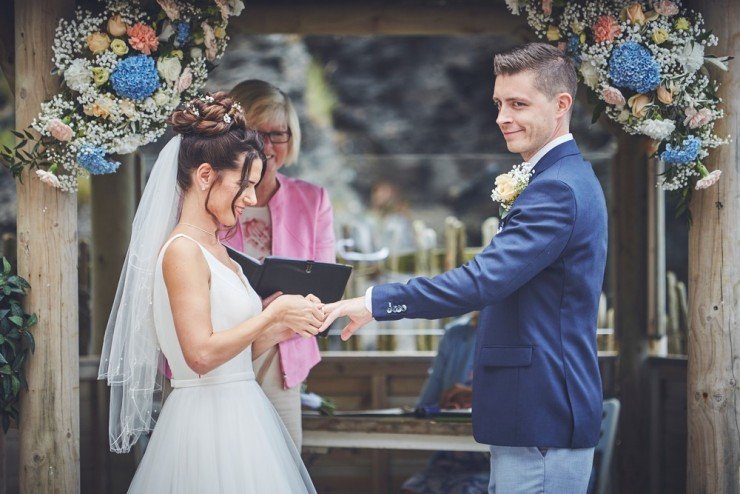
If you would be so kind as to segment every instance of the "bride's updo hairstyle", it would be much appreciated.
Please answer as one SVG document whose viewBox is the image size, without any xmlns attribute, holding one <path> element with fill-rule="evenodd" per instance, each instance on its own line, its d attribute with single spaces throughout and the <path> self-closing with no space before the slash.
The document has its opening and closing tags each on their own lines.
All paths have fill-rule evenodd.
<svg viewBox="0 0 740 494">
<path fill-rule="evenodd" d="M 241 106 L 225 92 L 216 92 L 193 100 L 184 107 L 173 112 L 169 120 L 175 132 L 182 135 L 178 158 L 177 182 L 183 192 L 188 191 L 193 185 L 192 174 L 201 164 L 207 163 L 217 172 L 216 184 L 222 180 L 221 171 L 238 169 L 241 163 L 237 160 L 242 153 L 247 152 L 241 174 L 241 186 L 232 202 L 232 211 L 236 201 L 248 184 L 249 171 L 255 159 L 260 159 L 264 165 L 266 160 L 263 150 L 263 143 L 257 132 L 247 126 Z M 209 189 L 206 201 L 206 210 L 215 220 L 215 216 L 208 208 L 211 189 Z"/>
</svg>

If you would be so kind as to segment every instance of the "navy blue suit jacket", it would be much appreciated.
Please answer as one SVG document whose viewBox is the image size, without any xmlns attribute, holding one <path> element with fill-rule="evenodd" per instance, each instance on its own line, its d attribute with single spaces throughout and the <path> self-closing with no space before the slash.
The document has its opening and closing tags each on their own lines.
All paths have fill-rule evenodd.
<svg viewBox="0 0 740 494">
<path fill-rule="evenodd" d="M 597 357 L 596 334 L 597 312 L 605 268 L 607 247 L 607 214 L 603 192 L 590 164 L 583 159 L 575 142 L 570 140 L 553 148 L 536 164 L 533 177 L 503 221 L 502 230 L 482 252 L 463 266 L 432 278 L 415 278 L 404 284 L 396 283 L 376 286 L 372 292 L 373 317 L 378 320 L 449 317 L 475 310 L 481 310 L 477 335 L 473 387 L 473 427 L 476 440 L 490 445 L 571 448 L 594 447 L 598 441 L 602 410 L 602 389 Z"/>
</svg>

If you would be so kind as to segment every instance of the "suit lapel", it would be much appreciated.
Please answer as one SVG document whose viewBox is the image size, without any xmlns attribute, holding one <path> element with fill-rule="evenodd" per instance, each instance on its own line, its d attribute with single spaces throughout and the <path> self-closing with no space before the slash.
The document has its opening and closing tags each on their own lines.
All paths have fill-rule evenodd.
<svg viewBox="0 0 740 494">
<path fill-rule="evenodd" d="M 535 166 L 532 180 L 564 157 L 581 154 L 575 141 L 572 139 L 553 148 L 542 157 Z"/>
</svg>

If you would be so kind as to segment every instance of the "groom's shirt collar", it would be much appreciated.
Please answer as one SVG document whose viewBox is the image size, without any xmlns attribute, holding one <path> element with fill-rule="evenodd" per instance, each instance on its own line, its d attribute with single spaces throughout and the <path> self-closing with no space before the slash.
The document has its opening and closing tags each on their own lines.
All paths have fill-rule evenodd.
<svg viewBox="0 0 740 494">
<path fill-rule="evenodd" d="M 530 169 L 535 167 L 536 165 L 546 154 L 557 146 L 561 144 L 574 139 L 572 133 L 568 133 L 550 141 L 537 152 L 528 162 L 531 166 Z"/>
</svg>

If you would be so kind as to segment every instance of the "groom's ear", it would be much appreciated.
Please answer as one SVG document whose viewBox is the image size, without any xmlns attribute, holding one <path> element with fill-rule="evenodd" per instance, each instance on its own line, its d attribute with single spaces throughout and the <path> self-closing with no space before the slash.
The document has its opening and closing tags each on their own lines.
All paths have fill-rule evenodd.
<svg viewBox="0 0 740 494">
<path fill-rule="evenodd" d="M 567 113 L 571 110 L 573 103 L 573 98 L 567 91 L 562 93 L 558 93 L 556 96 L 557 111 L 559 115 L 563 115 Z"/>
</svg>

